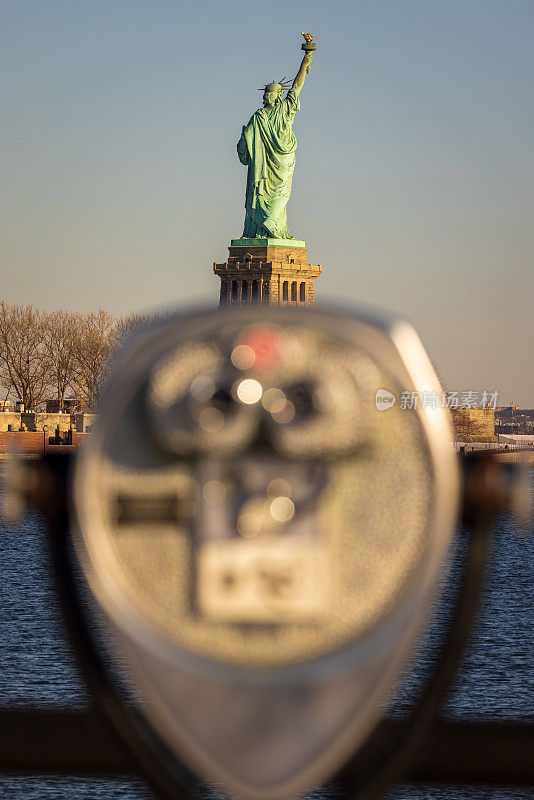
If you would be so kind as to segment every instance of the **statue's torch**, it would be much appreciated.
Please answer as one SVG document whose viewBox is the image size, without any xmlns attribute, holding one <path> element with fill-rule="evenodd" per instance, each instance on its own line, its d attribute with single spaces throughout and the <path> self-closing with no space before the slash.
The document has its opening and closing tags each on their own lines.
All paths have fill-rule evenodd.
<svg viewBox="0 0 534 800">
<path fill-rule="evenodd" d="M 304 33 L 301 29 L 301 33 L 305 40 L 301 45 L 301 49 L 308 53 L 308 52 L 312 52 L 316 50 L 316 43 L 313 42 L 313 36 L 309 33 Z M 306 73 L 310 73 L 310 65 L 308 65 L 306 69 Z"/>
</svg>

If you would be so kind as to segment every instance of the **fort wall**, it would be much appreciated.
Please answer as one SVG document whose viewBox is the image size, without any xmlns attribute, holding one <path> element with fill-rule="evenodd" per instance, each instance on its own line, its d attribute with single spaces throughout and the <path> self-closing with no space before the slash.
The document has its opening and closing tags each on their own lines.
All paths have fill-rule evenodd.
<svg viewBox="0 0 534 800">
<path fill-rule="evenodd" d="M 470 408 L 460 407 L 451 409 L 455 433 L 455 437 L 457 441 L 469 443 L 474 442 L 490 442 L 495 440 L 495 412 L 493 408 Z"/>
<path fill-rule="evenodd" d="M 40 432 L 47 426 L 49 436 L 54 436 L 58 431 L 60 435 L 67 433 L 72 428 L 79 433 L 89 433 L 96 419 L 96 414 L 78 413 L 74 414 L 66 413 L 14 412 L 0 412 L 0 432 L 16 431 Z"/>
</svg>

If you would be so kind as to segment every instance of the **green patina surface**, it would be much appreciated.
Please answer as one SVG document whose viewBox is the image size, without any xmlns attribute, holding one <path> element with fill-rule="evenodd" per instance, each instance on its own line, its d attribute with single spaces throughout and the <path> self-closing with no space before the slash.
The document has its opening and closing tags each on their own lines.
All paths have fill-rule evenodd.
<svg viewBox="0 0 534 800">
<path fill-rule="evenodd" d="M 277 246 L 301 248 L 305 248 L 306 246 L 305 241 L 295 239 L 261 238 L 249 238 L 231 239 L 231 247 L 264 247 Z"/>
<path fill-rule="evenodd" d="M 243 235 L 243 239 L 233 241 L 253 240 L 257 237 L 274 242 L 283 241 L 285 245 L 304 246 L 295 242 L 288 230 L 286 208 L 291 192 L 297 142 L 292 127 L 295 114 L 300 108 L 299 96 L 314 53 L 308 50 L 305 54 L 295 79 L 285 98 L 282 96 L 286 88 L 283 82 L 266 85 L 263 97 L 263 107 L 257 110 L 243 129 L 237 147 L 238 156 L 242 164 L 248 166 L 245 205 L 246 212 Z"/>
</svg>

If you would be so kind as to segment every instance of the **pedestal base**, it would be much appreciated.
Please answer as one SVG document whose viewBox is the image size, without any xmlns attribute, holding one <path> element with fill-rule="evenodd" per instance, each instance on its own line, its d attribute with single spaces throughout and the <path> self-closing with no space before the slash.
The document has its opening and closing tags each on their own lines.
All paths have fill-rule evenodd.
<svg viewBox="0 0 534 800">
<path fill-rule="evenodd" d="M 272 239 L 233 239 L 229 248 L 228 261 L 221 263 L 214 262 L 213 272 L 221 278 L 220 306 L 257 304 L 266 305 L 312 305 L 314 301 L 314 281 L 322 272 L 322 265 L 315 266 L 308 263 L 305 242 L 300 240 Z"/>
<path fill-rule="evenodd" d="M 256 247 L 277 246 L 290 247 L 305 248 L 305 241 L 294 239 L 254 238 L 243 238 L 239 239 L 231 239 L 231 247 Z"/>
</svg>

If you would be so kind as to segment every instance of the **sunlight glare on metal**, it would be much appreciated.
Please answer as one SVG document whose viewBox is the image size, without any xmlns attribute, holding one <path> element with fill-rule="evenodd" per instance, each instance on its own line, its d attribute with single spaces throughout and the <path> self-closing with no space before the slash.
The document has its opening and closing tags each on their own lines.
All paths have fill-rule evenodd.
<svg viewBox="0 0 534 800">
<path fill-rule="evenodd" d="M 281 424 L 285 424 L 291 421 L 295 415 L 295 409 L 294 404 L 287 400 L 281 410 L 277 411 L 271 411 L 272 417 L 276 422 Z"/>
<path fill-rule="evenodd" d="M 241 370 L 248 370 L 254 365 L 256 358 L 255 351 L 247 345 L 238 345 L 233 350 L 231 356 L 231 361 L 235 367 Z"/>
<path fill-rule="evenodd" d="M 279 522 L 287 522 L 295 515 L 295 508 L 294 504 L 290 498 L 285 496 L 278 496 L 270 503 L 270 513 L 273 518 L 274 519 Z"/>
<path fill-rule="evenodd" d="M 287 403 L 287 399 L 284 393 L 280 389 L 272 387 L 266 391 L 262 399 L 262 406 L 273 415 L 282 412 Z"/>
<path fill-rule="evenodd" d="M 238 383 L 236 393 L 239 400 L 246 405 L 252 405 L 256 403 L 261 399 L 263 391 L 261 384 L 256 379 L 244 379 Z"/>
</svg>

